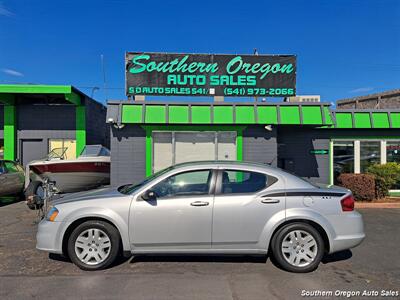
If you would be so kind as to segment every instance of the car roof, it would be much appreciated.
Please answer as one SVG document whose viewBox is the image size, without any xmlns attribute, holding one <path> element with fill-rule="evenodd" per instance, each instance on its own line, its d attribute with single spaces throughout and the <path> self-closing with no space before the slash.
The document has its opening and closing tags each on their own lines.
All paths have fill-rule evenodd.
<svg viewBox="0 0 400 300">
<path fill-rule="evenodd" d="M 313 188 L 314 186 L 310 183 L 298 177 L 283 170 L 266 164 L 253 162 L 241 161 L 220 161 L 197 161 L 181 163 L 175 165 L 171 167 L 168 173 L 172 172 L 181 171 L 188 171 L 195 170 L 201 168 L 225 168 L 242 169 L 252 171 L 267 173 L 268 175 L 284 177 L 289 182 L 292 187 L 302 187 Z"/>
<path fill-rule="evenodd" d="M 221 161 L 217 160 L 213 160 L 211 161 L 197 161 L 180 163 L 173 166 L 172 169 L 184 169 L 199 168 L 203 167 L 208 168 L 216 168 L 220 167 L 225 168 L 242 168 L 249 169 L 258 170 L 266 172 L 281 173 L 284 175 L 288 174 L 288 173 L 278 168 L 270 166 L 271 165 L 261 163 L 244 161 L 237 161 L 225 160 Z"/>
</svg>

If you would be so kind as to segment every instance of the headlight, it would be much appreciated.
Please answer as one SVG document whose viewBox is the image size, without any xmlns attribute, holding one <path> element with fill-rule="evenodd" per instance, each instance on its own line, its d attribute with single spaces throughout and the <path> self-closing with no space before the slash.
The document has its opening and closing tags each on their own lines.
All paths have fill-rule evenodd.
<svg viewBox="0 0 400 300">
<path fill-rule="evenodd" d="M 52 207 L 48 212 L 46 216 L 46 220 L 53 222 L 56 218 L 59 212 L 57 208 L 56 207 Z"/>
</svg>

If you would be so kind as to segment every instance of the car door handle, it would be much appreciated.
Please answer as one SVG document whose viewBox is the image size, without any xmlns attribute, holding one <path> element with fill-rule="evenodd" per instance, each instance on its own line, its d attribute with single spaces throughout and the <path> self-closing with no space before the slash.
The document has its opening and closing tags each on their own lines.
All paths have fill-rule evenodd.
<svg viewBox="0 0 400 300">
<path fill-rule="evenodd" d="M 267 198 L 260 201 L 262 202 L 260 203 L 267 204 L 279 203 L 280 201 L 279 199 L 275 199 Z"/>
<path fill-rule="evenodd" d="M 208 206 L 209 204 L 209 202 L 200 201 L 197 201 L 193 202 L 189 205 L 194 206 Z"/>
</svg>

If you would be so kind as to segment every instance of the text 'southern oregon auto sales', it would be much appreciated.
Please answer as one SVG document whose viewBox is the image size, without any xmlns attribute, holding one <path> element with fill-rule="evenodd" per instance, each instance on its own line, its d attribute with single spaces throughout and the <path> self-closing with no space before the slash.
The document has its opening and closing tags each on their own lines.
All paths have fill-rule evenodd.
<svg viewBox="0 0 400 300">
<path fill-rule="evenodd" d="M 178 95 L 201 96 L 254 96 L 279 97 L 292 96 L 296 94 L 296 56 L 292 55 L 229 55 L 207 54 L 176 54 L 127 52 L 126 57 L 126 89 L 127 95 Z"/>
</svg>

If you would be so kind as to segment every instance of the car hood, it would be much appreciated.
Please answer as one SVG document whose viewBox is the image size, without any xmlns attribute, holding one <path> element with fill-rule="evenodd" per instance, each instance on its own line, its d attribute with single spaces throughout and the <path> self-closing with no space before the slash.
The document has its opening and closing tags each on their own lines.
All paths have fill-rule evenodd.
<svg viewBox="0 0 400 300">
<path fill-rule="evenodd" d="M 74 193 L 57 195 L 51 200 L 51 205 L 54 205 L 67 203 L 86 200 L 93 200 L 101 198 L 110 198 L 122 195 L 118 192 L 117 188 L 99 188 L 101 189 L 96 189 L 83 192 Z"/>
</svg>

